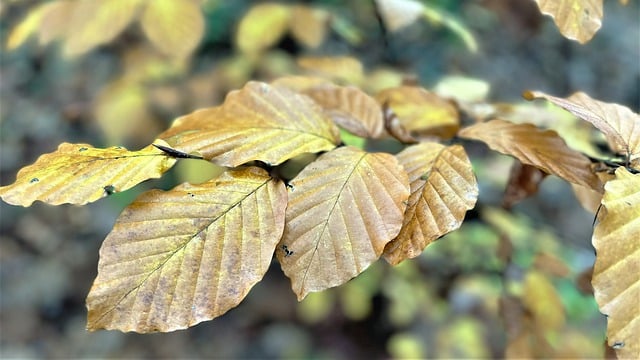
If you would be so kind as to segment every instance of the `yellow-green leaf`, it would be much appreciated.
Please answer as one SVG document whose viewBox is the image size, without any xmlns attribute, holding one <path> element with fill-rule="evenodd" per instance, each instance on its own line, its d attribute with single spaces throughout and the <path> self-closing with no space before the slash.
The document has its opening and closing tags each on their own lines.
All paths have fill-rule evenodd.
<svg viewBox="0 0 640 360">
<path fill-rule="evenodd" d="M 188 130 L 177 134 L 170 129 L 170 137 L 162 135 L 173 147 L 186 153 L 196 152 L 219 165 L 234 167 L 255 160 L 276 165 L 303 153 L 314 153 L 333 149 L 339 142 L 339 130 L 316 103 L 307 97 L 284 88 L 278 88 L 261 82 L 250 82 L 241 90 L 230 92 L 221 108 L 197 111 L 179 120 L 176 125 Z"/>
<path fill-rule="evenodd" d="M 32 35 L 37 32 L 44 14 L 46 14 L 52 6 L 55 6 L 53 2 L 42 4 L 29 12 L 21 22 L 13 28 L 7 38 L 6 49 L 10 51 L 20 46 Z"/>
<path fill-rule="evenodd" d="M 254 56 L 273 45 L 284 35 L 288 28 L 291 14 L 291 9 L 286 5 L 275 3 L 262 3 L 254 6 L 248 11 L 240 21 L 236 36 L 236 44 L 239 50 L 247 55 Z"/>
<path fill-rule="evenodd" d="M 599 29 L 601 25 L 603 14 L 603 4 L 602 0 L 535 0 L 542 13 L 551 16 L 558 27 L 563 36 L 569 39 L 578 41 L 583 44 L 589 41 Z"/>
<path fill-rule="evenodd" d="M 411 192 L 401 231 L 393 241 L 386 245 L 384 255 L 385 259 L 394 266 L 405 259 L 414 258 L 421 254 L 425 247 L 440 237 L 460 227 L 464 218 L 466 211 L 474 207 L 478 196 L 478 188 L 471 164 L 462 146 L 458 145 L 446 146 L 436 143 L 421 143 L 409 147 L 395 156 L 408 173 L 411 186 Z"/>
<path fill-rule="evenodd" d="M 126 190 L 147 179 L 159 177 L 173 166 L 176 160 L 160 150 L 151 145 L 139 151 L 129 151 L 121 147 L 113 147 L 105 149 L 95 148 L 87 144 L 78 144 L 62 143 L 56 151 L 40 156 L 35 163 L 23 168 L 18 172 L 16 181 L 10 185 L 0 187 L 0 196 L 6 203 L 28 207 L 37 200 L 54 205 L 67 203 L 80 205 L 95 201 L 112 193 Z M 161 140 L 156 140 L 156 144 L 169 146 Z"/>
<path fill-rule="evenodd" d="M 143 194 L 124 210 L 101 247 L 98 274 L 87 298 L 88 316 L 88 330 L 114 329 L 144 333 L 158 331 L 166 332 L 185 328 L 221 315 L 239 304 L 255 283 L 261 280 L 271 263 L 275 247 L 282 235 L 287 194 L 283 183 L 270 177 L 263 169 L 251 167 L 224 173 L 219 177 L 198 185 L 183 184 L 167 192 L 153 190 Z"/>
<path fill-rule="evenodd" d="M 409 182 L 407 174 L 392 155 L 384 153 L 368 153 L 353 147 L 343 147 L 324 154 L 305 168 L 291 182 L 284 235 L 276 253 L 284 272 L 291 280 L 293 290 L 301 301 L 309 292 L 320 291 L 343 284 L 359 274 L 380 257 L 386 244 L 394 238 L 400 230 L 409 193 Z"/>
<path fill-rule="evenodd" d="M 195 49 L 199 43 L 204 33 L 204 18 L 198 1 L 194 0 L 152 0 L 147 2 L 146 7 L 140 19 L 141 25 L 146 35 L 157 48 L 163 53 L 170 56 L 178 58 L 183 58 L 189 56 Z"/>
<path fill-rule="evenodd" d="M 640 174 L 632 174 L 623 167 L 616 169 L 616 178 L 606 183 L 599 216 L 599 221 L 595 227 L 592 242 L 596 252 L 596 258 L 592 280 L 595 298 L 601 312 L 607 316 L 607 341 L 615 350 L 619 359 L 640 359 L 640 287 Z"/>
<path fill-rule="evenodd" d="M 602 185 L 598 177 L 592 172 L 590 160 L 580 153 L 569 148 L 564 141 L 554 130 L 542 130 L 530 124 L 514 124 L 507 121 L 497 119 L 486 122 L 475 124 L 460 130 L 459 136 L 484 142 L 492 149 L 516 158 L 523 163 L 537 167 L 550 174 L 558 176 L 569 182 L 590 187 L 596 190 L 601 190 Z"/>
</svg>

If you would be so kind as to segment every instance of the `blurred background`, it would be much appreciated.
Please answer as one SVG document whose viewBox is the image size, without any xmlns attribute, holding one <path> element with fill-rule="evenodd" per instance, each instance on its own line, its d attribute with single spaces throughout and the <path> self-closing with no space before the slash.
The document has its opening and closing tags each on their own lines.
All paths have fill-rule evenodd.
<svg viewBox="0 0 640 360">
<path fill-rule="evenodd" d="M 202 182 L 217 171 L 213 166 L 203 168 L 201 162 L 183 161 L 159 180 L 150 181 L 87 206 L 50 206 L 37 203 L 26 209 L 0 203 L 0 357 L 7 358 L 401 358 L 603 357 L 606 323 L 590 293 L 590 269 L 595 258 L 591 242 L 592 213 L 581 208 L 567 183 L 551 176 L 544 181 L 538 194 L 507 211 L 500 207 L 512 160 L 473 143 L 465 143 L 480 182 L 478 207 L 469 213 L 461 229 L 430 245 L 420 257 L 393 268 L 382 260 L 342 287 L 311 295 L 298 303 L 276 261 L 240 305 L 221 317 L 175 333 L 144 335 L 111 331 L 86 332 L 85 298 L 96 275 L 99 247 L 121 210 L 143 191 L 153 188 L 168 189 L 183 181 Z M 168 48 L 148 35 L 149 20 L 137 13 L 122 31 L 103 43 L 83 47 L 72 43 L 72 34 L 53 36 L 58 22 L 77 22 L 76 35 L 102 21 L 96 14 L 78 12 L 83 22 L 66 13 L 40 22 L 41 1 L 4 1 L 0 6 L 2 50 L 0 54 L 0 185 L 12 184 L 18 170 L 65 141 L 102 147 L 122 145 L 134 150 L 147 145 L 177 117 L 197 109 L 220 104 L 226 93 L 252 79 L 268 81 L 283 75 L 307 73 L 322 67 L 307 60 L 313 57 L 343 57 L 326 70 L 343 83 L 353 83 L 371 92 L 411 81 L 431 90 L 453 76 L 465 82 L 456 91 L 470 91 L 483 104 L 520 104 L 522 90 L 533 89 L 564 97 L 580 89 L 596 99 L 623 104 L 637 112 L 640 105 L 640 5 L 636 0 L 624 5 L 616 1 L 605 1 L 603 27 L 585 46 L 562 37 L 551 18 L 542 16 L 533 0 L 423 1 L 430 14 L 392 32 L 373 1 L 285 1 L 274 7 L 258 1 L 196 1 L 204 20 L 199 38 L 172 42 Z M 256 23 L 274 30 L 270 40 L 240 28 Z M 287 10 L 298 21 L 280 19 Z"/>
</svg>

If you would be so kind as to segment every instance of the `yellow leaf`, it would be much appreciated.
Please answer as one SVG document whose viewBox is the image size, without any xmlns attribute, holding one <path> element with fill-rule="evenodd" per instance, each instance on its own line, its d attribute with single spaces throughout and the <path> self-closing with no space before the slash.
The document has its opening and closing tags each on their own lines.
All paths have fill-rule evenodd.
<svg viewBox="0 0 640 360">
<path fill-rule="evenodd" d="M 640 357 L 640 289 L 640 174 L 632 174 L 623 167 L 616 169 L 616 178 L 606 183 L 599 219 L 599 223 L 595 226 L 592 242 L 597 252 L 592 281 L 595 298 L 601 312 L 607 316 L 608 325 L 607 330 L 608 344 L 614 348 L 620 359 L 636 359 Z"/>
<path fill-rule="evenodd" d="M 536 328 L 544 333 L 551 331 L 558 331 L 565 325 L 565 312 L 560 298 L 555 288 L 548 278 L 540 272 L 534 270 L 527 273 L 525 277 L 523 290 L 522 301 L 531 314 Z"/>
<path fill-rule="evenodd" d="M 363 66 L 360 61 L 352 57 L 300 57 L 297 62 L 300 67 L 306 70 L 311 74 L 351 84 L 357 84 L 361 83 L 364 77 L 364 71 Z"/>
<path fill-rule="evenodd" d="M 33 164 L 23 168 L 18 172 L 16 181 L 10 185 L 0 187 L 0 197 L 9 204 L 24 206 L 30 206 L 34 201 L 39 200 L 52 205 L 67 203 L 80 205 L 95 201 L 114 192 L 124 191 L 147 179 L 159 177 L 173 166 L 176 160 L 151 145 L 139 151 L 129 151 L 121 147 L 113 147 L 105 149 L 95 148 L 87 144 L 78 144 L 62 143 L 55 152 L 43 155 Z M 156 140 L 156 144 L 169 145 L 161 140 Z"/>
<path fill-rule="evenodd" d="M 255 56 L 273 45 L 284 35 L 288 28 L 291 14 L 290 8 L 286 5 L 275 3 L 264 3 L 253 6 L 244 16 L 240 21 L 236 36 L 236 44 L 239 50 L 244 53 L 251 56 Z"/>
<path fill-rule="evenodd" d="M 265 83 L 250 82 L 241 90 L 233 91 L 228 94 L 222 107 L 197 111 L 178 120 L 175 125 L 186 131 L 177 134 L 169 128 L 169 135 L 160 135 L 175 148 L 186 153 L 198 152 L 205 158 L 223 166 L 237 166 L 257 159 L 269 164 L 276 165 L 298 155 L 309 152 L 314 153 L 333 149 L 340 141 L 338 128 L 323 114 L 322 109 L 309 98 L 286 89 L 273 87 Z"/>
<path fill-rule="evenodd" d="M 380 106 L 375 99 L 371 97 L 358 88 L 350 86 L 344 87 L 329 85 L 310 88 L 302 92 L 316 101 L 339 126 L 360 137 L 380 137 L 384 130 L 384 125 Z"/>
<path fill-rule="evenodd" d="M 12 30 L 7 39 L 6 45 L 6 49 L 10 51 L 15 49 L 21 45 L 32 35 L 38 31 L 43 17 L 55 3 L 53 1 L 48 3 L 42 4 L 29 12 L 25 18 L 16 26 Z"/>
<path fill-rule="evenodd" d="M 185 328 L 221 315 L 239 304 L 253 286 L 262 279 L 272 260 L 274 250 L 282 235 L 287 194 L 283 183 L 272 178 L 262 169 L 251 167 L 240 170 L 224 172 L 220 177 L 198 185 L 183 184 L 169 191 L 152 190 L 143 194 L 124 210 L 101 247 L 98 273 L 87 299 L 89 330 L 112 329 L 145 333 L 157 331 L 166 332 Z"/>
<path fill-rule="evenodd" d="M 589 41 L 601 27 L 601 22 L 603 15 L 603 7 L 602 0 L 536 0 L 541 12 L 552 17 L 563 36 L 569 39 L 578 41 L 583 44 Z"/>
<path fill-rule="evenodd" d="M 309 292 L 320 291 L 343 284 L 359 274 L 380 257 L 386 244 L 397 235 L 401 228 L 403 216 L 409 194 L 409 181 L 406 173 L 393 156 L 385 153 L 367 153 L 354 147 L 343 147 L 322 155 L 302 170 L 298 176 L 292 180 L 286 216 L 285 232 L 276 254 L 284 272 L 291 280 L 293 290 L 301 301 Z"/>
<path fill-rule="evenodd" d="M 558 134 L 551 130 L 541 130 L 530 124 L 515 124 L 502 120 L 492 120 L 484 123 L 480 123 L 464 128 L 459 132 L 459 136 L 484 142 L 492 149 L 516 158 L 523 163 L 537 167 L 550 174 L 558 176 L 569 182 L 590 187 L 600 191 L 602 187 L 600 180 L 591 170 L 591 162 L 584 155 L 569 148 Z"/>
<path fill-rule="evenodd" d="M 152 0 L 148 2 L 140 20 L 143 29 L 146 35 L 155 46 L 157 48 L 166 55 L 177 58 L 184 58 L 189 56 L 195 49 L 201 40 L 204 33 L 204 18 L 198 1 L 194 0 Z"/>
<path fill-rule="evenodd" d="M 456 229 L 462 224 L 466 211 L 474 207 L 478 196 L 478 187 L 472 166 L 462 146 L 456 145 L 446 147 L 437 143 L 422 143 L 408 147 L 395 156 L 408 173 L 411 186 L 411 192 L 401 231 L 393 241 L 386 245 L 384 256 L 389 263 L 395 265 L 406 259 L 413 258 L 421 254 L 425 247 L 440 237 Z"/>
<path fill-rule="evenodd" d="M 293 5 L 290 21 L 291 35 L 300 43 L 309 48 L 316 48 L 322 44 L 326 35 L 330 13 L 324 10 L 303 5 Z"/>
<path fill-rule="evenodd" d="M 565 99 L 551 96 L 539 91 L 529 91 L 524 94 L 525 98 L 530 100 L 534 98 L 543 98 L 568 111 L 580 118 L 591 123 L 598 129 L 603 132 L 612 150 L 618 153 L 623 154 L 640 169 L 640 115 L 633 112 L 628 108 L 619 104 L 602 102 L 591 98 L 586 93 L 578 92 Z"/>
</svg>

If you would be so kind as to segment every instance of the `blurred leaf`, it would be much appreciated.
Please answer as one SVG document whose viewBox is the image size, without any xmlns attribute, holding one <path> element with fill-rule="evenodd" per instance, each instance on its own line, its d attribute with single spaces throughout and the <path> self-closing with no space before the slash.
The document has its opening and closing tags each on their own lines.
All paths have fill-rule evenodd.
<svg viewBox="0 0 640 360">
<path fill-rule="evenodd" d="M 434 25 L 442 25 L 450 30 L 462 40 L 469 51 L 473 53 L 476 53 L 478 49 L 478 45 L 476 40 L 470 29 L 451 14 L 440 8 L 427 3 L 424 3 L 424 17 Z"/>
<path fill-rule="evenodd" d="M 300 43 L 309 48 L 316 48 L 322 44 L 326 36 L 330 14 L 325 10 L 302 5 L 294 5 L 291 10 L 290 27 L 292 36 Z"/>
<path fill-rule="evenodd" d="M 333 149 L 339 141 L 339 130 L 323 113 L 320 107 L 307 97 L 293 92 L 285 88 L 277 88 L 261 82 L 249 82 L 243 89 L 230 92 L 221 107 L 200 110 L 176 120 L 170 130 L 158 136 L 165 139 L 176 149 L 186 153 L 198 152 L 206 159 L 222 166 L 237 166 L 256 159 L 272 165 L 277 165 L 293 157 L 307 152 L 314 153 Z M 174 128 L 178 128 L 183 132 L 176 133 Z"/>
<path fill-rule="evenodd" d="M 507 186 L 503 197 L 502 204 L 504 208 L 509 209 L 517 203 L 537 193 L 540 184 L 548 174 L 534 166 L 524 164 L 516 159 L 513 164 L 511 169 Z"/>
<path fill-rule="evenodd" d="M 236 35 L 236 45 L 240 51 L 250 56 L 255 56 L 278 42 L 281 37 L 285 34 L 288 28 L 291 15 L 291 9 L 286 5 L 275 3 L 263 3 L 252 6 L 240 21 Z"/>
<path fill-rule="evenodd" d="M 334 85 L 331 81 L 321 77 L 307 76 L 291 75 L 280 77 L 274 80 L 270 84 L 273 86 L 280 87 L 284 87 L 296 92 L 303 92 L 312 88 L 317 87 Z"/>
<path fill-rule="evenodd" d="M 484 80 L 467 77 L 457 76 L 443 76 L 432 90 L 441 97 L 454 99 L 459 102 L 478 102 L 485 101 L 490 91 L 490 84 Z"/>
<path fill-rule="evenodd" d="M 298 64 L 301 68 L 306 70 L 311 74 L 350 84 L 360 84 L 364 77 L 364 71 L 363 66 L 358 59 L 351 57 L 302 57 L 298 59 Z"/>
<path fill-rule="evenodd" d="M 490 352 L 483 334 L 487 331 L 481 323 L 473 317 L 467 316 L 461 316 L 450 321 L 445 325 L 444 330 L 438 332 L 437 337 L 436 358 L 454 358 L 458 359 L 467 358 L 490 358 Z"/>
<path fill-rule="evenodd" d="M 142 28 L 149 39 L 162 53 L 171 57 L 180 58 L 185 58 L 191 55 L 203 37 L 205 24 L 204 23 L 204 17 L 200 8 L 200 2 L 196 0 L 152 0 L 147 2 L 146 7 L 140 18 Z"/>
<path fill-rule="evenodd" d="M 385 26 L 389 31 L 394 32 L 412 24 L 423 15 L 424 5 L 420 2 L 416 0 L 377 0 L 375 1 Z"/>
<path fill-rule="evenodd" d="M 145 193 L 124 210 L 101 247 L 98 274 L 87 298 L 88 330 L 107 329 L 142 332 L 171 331 L 185 328 L 221 315 L 239 304 L 254 284 L 261 280 L 270 265 L 275 247 L 282 234 L 287 194 L 283 183 L 270 177 L 266 171 L 252 167 L 223 173 L 220 177 L 199 185 L 183 184 L 169 191 L 153 190 Z"/>
<path fill-rule="evenodd" d="M 18 173 L 16 181 L 10 185 L 0 187 L 0 197 L 9 204 L 24 206 L 30 206 L 34 201 L 39 200 L 52 205 L 67 203 L 80 205 L 95 201 L 112 193 L 126 190 L 149 178 L 158 178 L 175 164 L 175 159 L 167 156 L 164 152 L 151 145 L 139 151 L 129 151 L 121 147 L 113 147 L 105 149 L 95 148 L 87 144 L 78 144 L 62 143 L 55 152 L 41 155 L 35 163 L 21 169 Z M 156 140 L 157 144 L 169 145 L 161 140 Z"/>
<path fill-rule="evenodd" d="M 603 15 L 602 0 L 535 0 L 542 13 L 551 16 L 558 27 L 563 36 L 569 39 L 577 41 L 582 44 L 588 42 L 600 28 Z"/>
<path fill-rule="evenodd" d="M 401 332 L 396 332 L 391 336 L 387 342 L 387 350 L 394 359 L 415 359 L 426 358 L 426 345 L 423 339 L 411 333 Z"/>
<path fill-rule="evenodd" d="M 583 155 L 567 147 L 564 141 L 554 130 L 541 130 L 530 124 L 515 124 L 502 120 L 497 119 L 463 128 L 459 133 L 461 137 L 483 141 L 492 149 L 516 158 L 523 163 L 537 167 L 548 173 L 558 176 L 569 182 L 587 186 L 596 190 L 600 190 L 602 186 L 599 179 L 591 170 L 591 162 Z"/>
<path fill-rule="evenodd" d="M 380 257 L 386 244 L 398 234 L 409 194 L 409 183 L 407 175 L 394 157 L 385 153 L 368 153 L 352 147 L 342 147 L 324 154 L 306 167 L 290 183 L 292 187 L 289 196 L 289 203 L 287 208 L 285 233 L 279 246 L 284 250 L 275 252 L 285 274 L 291 279 L 293 290 L 301 301 L 309 292 L 320 291 L 343 284 L 359 274 Z"/>
<path fill-rule="evenodd" d="M 460 227 L 465 215 L 466 211 L 473 208 L 476 202 L 478 194 L 478 188 L 471 164 L 463 148 L 459 145 L 446 147 L 437 143 L 422 143 L 407 148 L 396 156 L 409 175 L 411 191 L 401 230 L 397 237 L 385 247 L 384 257 L 390 264 L 395 265 L 406 259 L 413 258 L 421 254 L 425 247 L 440 237 Z"/>
<path fill-rule="evenodd" d="M 592 281 L 595 297 L 601 312 L 607 316 L 607 332 L 608 344 L 615 349 L 619 358 L 640 358 L 640 297 L 640 226 L 640 174 L 630 174 L 623 166 L 616 170 L 616 178 L 606 183 L 597 225 L 595 226 L 592 240 L 596 255 Z"/>
<path fill-rule="evenodd" d="M 43 15 L 47 13 L 51 7 L 57 6 L 55 2 L 49 2 L 40 5 L 29 11 L 25 18 L 12 29 L 7 38 L 6 45 L 6 50 L 10 51 L 15 49 L 20 46 L 26 41 L 35 33 L 37 32 L 42 21 Z"/>
<path fill-rule="evenodd" d="M 536 328 L 544 333 L 551 331 L 559 331 L 565 324 L 565 314 L 563 306 L 559 296 L 554 286 L 545 275 L 540 272 L 534 270 L 528 272 L 525 277 L 522 298 L 523 303 L 533 316 L 533 320 Z"/>
</svg>

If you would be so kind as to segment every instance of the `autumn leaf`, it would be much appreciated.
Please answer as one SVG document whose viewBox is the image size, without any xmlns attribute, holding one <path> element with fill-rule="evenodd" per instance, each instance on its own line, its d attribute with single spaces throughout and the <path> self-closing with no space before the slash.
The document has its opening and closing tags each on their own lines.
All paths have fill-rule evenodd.
<svg viewBox="0 0 640 360">
<path fill-rule="evenodd" d="M 114 329 L 144 333 L 158 331 L 166 332 L 185 328 L 221 315 L 239 304 L 255 283 L 261 280 L 271 263 L 275 247 L 282 235 L 287 194 L 283 183 L 270 177 L 263 169 L 252 167 L 224 172 L 220 177 L 198 185 L 183 184 L 169 191 L 152 190 L 143 194 L 124 210 L 101 247 L 98 274 L 87 298 L 88 330 Z"/>
<path fill-rule="evenodd" d="M 375 1 L 385 26 L 389 31 L 394 32 L 412 24 L 424 15 L 424 5 L 420 2 L 416 0 L 377 0 Z"/>
<path fill-rule="evenodd" d="M 250 55 L 256 55 L 273 45 L 285 34 L 288 28 L 291 14 L 291 9 L 286 5 L 275 3 L 262 3 L 254 6 L 248 11 L 240 21 L 236 35 L 236 44 L 239 50 L 244 53 Z"/>
<path fill-rule="evenodd" d="M 6 45 L 6 49 L 10 51 L 16 49 L 24 43 L 34 34 L 38 31 L 41 22 L 44 15 L 48 13 L 51 7 L 57 6 L 55 2 L 49 2 L 40 5 L 29 12 L 22 21 L 21 21 L 12 29 L 7 38 Z"/>
<path fill-rule="evenodd" d="M 502 205 L 505 209 L 509 209 L 514 205 L 524 199 L 537 193 L 540 185 L 544 179 L 548 174 L 536 167 L 530 165 L 522 164 L 520 161 L 516 159 L 511 168 L 509 178 L 503 198 Z"/>
<path fill-rule="evenodd" d="M 592 283 L 595 297 L 601 312 L 607 316 L 607 343 L 614 348 L 620 359 L 640 358 L 640 300 L 640 175 L 632 174 L 623 167 L 616 169 L 616 178 L 606 183 L 597 225 L 595 226 L 592 241 L 596 254 Z"/>
<path fill-rule="evenodd" d="M 291 7 L 290 27 L 291 35 L 300 43 L 309 48 L 316 48 L 321 45 L 325 38 L 328 28 L 328 22 L 330 18 L 330 14 L 325 10 L 303 5 L 295 5 Z"/>
<path fill-rule="evenodd" d="M 583 44 L 589 41 L 600 28 L 603 15 L 603 8 L 602 0 L 535 0 L 541 12 L 552 17 L 563 36 L 569 39 L 578 41 Z"/>
<path fill-rule="evenodd" d="M 464 150 L 460 145 L 446 146 L 433 143 L 422 143 L 408 147 L 397 155 L 398 160 L 408 173 L 411 188 L 411 192 L 401 231 L 396 238 L 385 247 L 384 257 L 390 264 L 395 265 L 406 259 L 413 258 L 421 254 L 425 247 L 440 237 L 460 227 L 464 218 L 466 211 L 474 207 L 478 196 L 478 188 L 471 164 Z"/>
<path fill-rule="evenodd" d="M 324 86 L 313 87 L 302 92 L 311 98 L 324 108 L 328 115 L 333 119 L 336 124 L 357 136 L 375 138 L 380 136 L 384 131 L 384 125 L 382 115 L 382 110 L 376 100 L 368 95 L 358 88 L 351 86 L 344 87 L 328 85 Z"/>
<path fill-rule="evenodd" d="M 400 230 L 409 193 L 409 181 L 406 173 L 391 154 L 379 153 L 367 153 L 354 147 L 343 147 L 324 154 L 301 171 L 299 175 L 290 182 L 291 187 L 286 215 L 285 233 L 276 254 L 284 272 L 291 280 L 293 290 L 301 301 L 309 292 L 320 291 L 342 284 L 361 273 L 382 254 L 385 245 L 397 235 Z"/>
<path fill-rule="evenodd" d="M 569 148 L 558 134 L 551 130 L 542 130 L 530 124 L 514 124 L 507 121 L 497 119 L 464 128 L 459 132 L 459 136 L 484 142 L 492 149 L 516 158 L 523 163 L 537 167 L 546 172 L 560 177 L 569 182 L 590 187 L 596 190 L 601 190 L 600 180 L 591 170 L 589 159 L 580 153 Z"/>
<path fill-rule="evenodd" d="M 340 142 L 338 129 L 324 113 L 320 107 L 307 97 L 284 88 L 277 88 L 262 82 L 250 82 L 241 90 L 230 92 L 221 108 L 197 111 L 178 120 L 175 125 L 186 130 L 177 134 L 172 130 L 160 136 L 178 150 L 187 153 L 197 152 L 205 158 L 219 165 L 234 167 L 256 159 L 272 165 L 276 165 L 303 153 L 315 153 L 332 149 Z"/>
<path fill-rule="evenodd" d="M 640 171 L 640 115 L 633 112 L 628 108 L 619 104 L 602 102 L 591 98 L 586 94 L 582 92 L 578 92 L 565 99 L 556 97 L 537 91 L 529 91 L 524 93 L 524 97 L 529 100 L 536 98 L 546 99 L 554 104 L 563 108 L 578 117 L 593 124 L 598 129 L 603 132 L 612 150 L 620 154 L 624 154 Z"/>
<path fill-rule="evenodd" d="M 121 147 L 113 147 L 105 149 L 95 148 L 87 144 L 78 144 L 62 143 L 55 152 L 40 156 L 35 163 L 23 168 L 18 172 L 16 181 L 10 185 L 0 187 L 0 196 L 6 203 L 28 207 L 37 200 L 53 205 L 67 203 L 80 205 L 95 201 L 112 193 L 126 190 L 147 179 L 159 177 L 173 166 L 176 160 L 157 148 L 151 145 L 139 151 L 129 151 Z M 156 144 L 169 145 L 161 140 L 156 140 Z"/>
<path fill-rule="evenodd" d="M 302 57 L 297 60 L 298 66 L 314 75 L 324 77 L 344 83 L 353 84 L 357 84 L 361 83 L 364 77 L 364 68 L 362 64 L 358 59 L 351 57 Z"/>
</svg>

